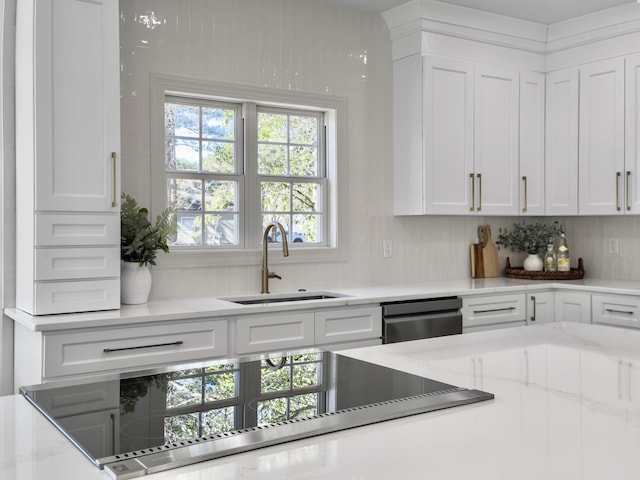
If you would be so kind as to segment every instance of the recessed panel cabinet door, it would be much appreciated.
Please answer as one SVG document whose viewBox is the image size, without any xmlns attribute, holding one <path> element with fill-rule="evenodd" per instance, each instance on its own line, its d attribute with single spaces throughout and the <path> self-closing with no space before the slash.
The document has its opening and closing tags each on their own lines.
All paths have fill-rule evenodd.
<svg viewBox="0 0 640 480">
<path fill-rule="evenodd" d="M 623 205 L 624 201 L 623 183 L 624 167 L 624 124 L 625 116 L 624 59 L 620 58 L 585 65 L 580 68 L 579 159 L 579 211 L 581 215 L 612 215 L 624 213 Z"/>
<path fill-rule="evenodd" d="M 477 65 L 475 71 L 475 149 L 474 168 L 476 176 L 481 175 L 476 186 L 478 213 L 490 215 L 517 215 L 519 202 L 518 197 L 519 187 L 518 171 L 519 143 L 519 75 L 515 70 L 487 65 Z"/>
<path fill-rule="evenodd" d="M 471 214 L 472 198 L 472 180 L 468 177 L 473 171 L 473 122 L 474 96 L 473 83 L 474 67 L 472 63 L 442 58 L 425 57 L 423 70 L 424 76 L 424 214 Z"/>
<path fill-rule="evenodd" d="M 625 194 L 624 204 L 626 213 L 640 214 L 640 53 L 626 57 L 625 112 L 626 116 L 625 123 L 625 170 L 624 174 Z"/>
<path fill-rule="evenodd" d="M 119 108 L 119 91 L 119 49 L 118 28 L 114 28 L 114 19 L 118 19 L 118 2 L 113 0 L 55 0 L 38 0 L 36 9 L 35 40 L 35 105 L 36 211 L 116 211 L 119 204 L 119 170 L 120 131 Z"/>
<path fill-rule="evenodd" d="M 519 150 L 520 202 L 519 215 L 543 215 L 545 207 L 544 188 L 545 156 L 545 133 L 544 129 L 545 123 L 545 78 L 544 74 L 532 72 L 520 73 L 520 127 Z"/>
<path fill-rule="evenodd" d="M 546 79 L 546 114 L 545 171 L 545 214 L 550 215 L 577 215 L 578 211 L 578 119 L 579 97 L 579 75 L 577 69 L 568 69 L 548 73 Z"/>
</svg>

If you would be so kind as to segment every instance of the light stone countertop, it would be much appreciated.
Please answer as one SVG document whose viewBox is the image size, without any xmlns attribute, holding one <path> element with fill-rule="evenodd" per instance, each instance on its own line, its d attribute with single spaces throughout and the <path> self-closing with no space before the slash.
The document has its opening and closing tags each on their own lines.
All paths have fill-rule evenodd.
<svg viewBox="0 0 640 480">
<path fill-rule="evenodd" d="M 432 478 L 436 479 L 525 480 L 640 479 L 640 332 L 603 326 L 567 323 L 521 327 L 356 349 L 342 353 L 461 386 L 481 388 L 495 394 L 495 400 L 434 412 L 316 437 L 167 471 L 147 477 L 154 480 L 263 480 L 281 479 L 374 480 Z M 22 397 L 0 397 L 0 479 L 15 480 L 103 480 L 109 477 L 95 468 Z"/>
<path fill-rule="evenodd" d="M 328 289 L 306 293 L 328 292 L 342 295 L 338 298 L 306 301 L 278 302 L 255 305 L 240 305 L 221 298 L 203 297 L 158 300 L 142 305 L 123 305 L 120 310 L 68 314 L 33 316 L 15 308 L 6 308 L 4 313 L 18 323 L 34 331 L 48 331 L 75 328 L 100 327 L 137 324 L 151 322 L 204 318 L 335 307 L 456 295 L 465 296 L 481 294 L 527 292 L 556 289 L 629 295 L 640 295 L 640 281 L 625 281 L 590 279 L 555 282 L 510 279 L 502 277 L 483 279 L 467 279 L 430 282 L 418 285 L 378 286 L 373 287 Z M 234 296 L 228 298 L 267 297 L 259 294 Z M 271 293 L 271 297 L 287 296 L 287 292 Z"/>
</svg>

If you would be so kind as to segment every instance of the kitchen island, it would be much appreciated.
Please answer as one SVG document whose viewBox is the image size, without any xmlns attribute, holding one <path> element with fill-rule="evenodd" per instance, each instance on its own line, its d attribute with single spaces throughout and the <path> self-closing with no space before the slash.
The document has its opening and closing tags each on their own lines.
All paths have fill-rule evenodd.
<svg viewBox="0 0 640 480">
<path fill-rule="evenodd" d="M 420 478 L 541 479 L 640 478 L 640 349 L 640 332 L 609 327 L 569 323 L 559 323 L 445 337 L 350 350 L 344 354 L 465 387 L 483 389 L 495 394 L 495 400 L 396 420 L 281 445 L 155 474 L 153 480 L 184 479 L 357 479 Z M 106 479 L 107 475 L 95 468 L 22 397 L 0 397 L 2 430 L 0 448 L 0 479 L 22 480 L 62 479 L 77 480 Z"/>
</svg>

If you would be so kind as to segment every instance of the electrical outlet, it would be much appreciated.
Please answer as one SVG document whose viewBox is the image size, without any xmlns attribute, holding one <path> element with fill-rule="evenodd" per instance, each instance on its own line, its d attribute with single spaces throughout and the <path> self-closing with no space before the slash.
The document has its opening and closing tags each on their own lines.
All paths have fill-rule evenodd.
<svg viewBox="0 0 640 480">
<path fill-rule="evenodd" d="M 609 238 L 608 241 L 608 254 L 611 255 L 618 255 L 619 251 L 618 240 L 618 238 Z"/>
<path fill-rule="evenodd" d="M 392 257 L 393 252 L 392 251 L 392 240 L 383 240 L 383 256 L 384 258 L 388 258 Z"/>
</svg>

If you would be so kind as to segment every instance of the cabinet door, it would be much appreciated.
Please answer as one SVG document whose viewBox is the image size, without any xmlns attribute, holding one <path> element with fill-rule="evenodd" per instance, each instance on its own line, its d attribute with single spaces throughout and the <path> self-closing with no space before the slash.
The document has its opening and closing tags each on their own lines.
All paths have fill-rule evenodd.
<svg viewBox="0 0 640 480">
<path fill-rule="evenodd" d="M 315 312 L 315 344 L 317 345 L 344 342 L 351 342 L 372 339 L 380 339 L 382 335 L 382 314 L 380 305 L 372 307 L 358 307 L 324 310 Z"/>
<path fill-rule="evenodd" d="M 520 74 L 520 130 L 519 147 L 520 203 L 519 214 L 524 215 L 543 215 L 545 206 L 544 194 L 545 148 L 544 128 L 545 122 L 545 75 L 538 73 L 529 72 Z"/>
<path fill-rule="evenodd" d="M 469 176 L 473 170 L 473 109 L 474 102 L 473 79 L 474 66 L 469 62 L 429 57 L 425 57 L 423 70 L 424 80 L 424 105 L 423 109 L 424 133 L 424 214 L 469 214 L 473 202 L 471 183 Z"/>
<path fill-rule="evenodd" d="M 581 323 L 591 323 L 591 295 L 583 293 L 563 292 L 555 292 L 555 322 L 565 322 L 565 321 Z"/>
<path fill-rule="evenodd" d="M 546 79 L 545 174 L 545 214 L 550 215 L 576 215 L 578 211 L 578 138 L 579 78 L 578 69 L 567 69 L 559 71 L 548 73 Z"/>
<path fill-rule="evenodd" d="M 580 116 L 579 139 L 579 214 L 601 214 L 610 215 L 623 214 L 624 133 L 624 59 L 613 59 L 586 65 L 580 69 Z"/>
<path fill-rule="evenodd" d="M 119 204 L 118 164 L 120 147 L 118 2 L 114 0 L 97 0 L 89 2 L 82 0 L 37 0 L 35 12 L 35 111 L 36 211 L 116 211 Z"/>
<path fill-rule="evenodd" d="M 515 70 L 491 66 L 479 65 L 475 69 L 474 169 L 476 176 L 481 174 L 476 188 L 477 198 L 477 212 L 490 215 L 516 215 L 518 211 L 518 190 L 519 100 L 519 76 Z"/>
<path fill-rule="evenodd" d="M 236 321 L 236 354 L 276 351 L 301 347 L 309 347 L 314 345 L 314 312 L 296 312 L 294 313 L 286 313 L 245 316 L 238 317 Z"/>
<path fill-rule="evenodd" d="M 553 292 L 540 292 L 542 293 L 528 294 L 527 297 L 527 324 L 530 325 L 540 324 L 554 322 L 555 318 L 555 300 Z"/>
<path fill-rule="evenodd" d="M 625 137 L 625 197 L 624 204 L 626 213 L 640 214 L 640 53 L 626 57 L 625 108 L 625 126 L 626 130 Z"/>
</svg>

